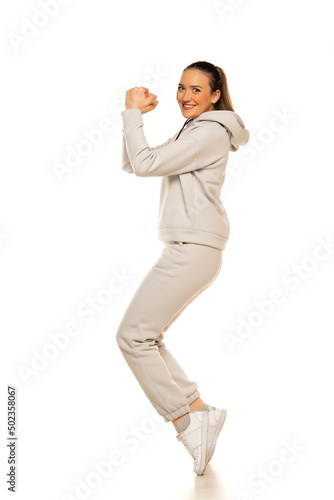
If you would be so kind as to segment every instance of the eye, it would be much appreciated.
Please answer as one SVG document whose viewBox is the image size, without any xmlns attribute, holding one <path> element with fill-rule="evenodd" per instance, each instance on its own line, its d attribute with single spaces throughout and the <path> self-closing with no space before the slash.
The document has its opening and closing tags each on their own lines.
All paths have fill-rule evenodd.
<svg viewBox="0 0 334 500">
<path fill-rule="evenodd" d="M 181 90 L 185 88 L 182 86 L 180 86 L 179 85 L 178 90 Z M 199 92 L 200 92 L 200 89 L 196 88 L 192 89 L 195 91 L 195 90 Z"/>
</svg>

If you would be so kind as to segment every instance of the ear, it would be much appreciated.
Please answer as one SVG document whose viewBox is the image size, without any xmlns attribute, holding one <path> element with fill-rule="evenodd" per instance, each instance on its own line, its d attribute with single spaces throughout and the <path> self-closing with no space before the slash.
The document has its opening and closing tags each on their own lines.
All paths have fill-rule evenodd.
<svg viewBox="0 0 334 500">
<path fill-rule="evenodd" d="M 216 97 L 212 102 L 215 103 L 219 100 L 221 94 L 220 90 L 217 90 L 216 93 L 218 93 Z"/>
</svg>

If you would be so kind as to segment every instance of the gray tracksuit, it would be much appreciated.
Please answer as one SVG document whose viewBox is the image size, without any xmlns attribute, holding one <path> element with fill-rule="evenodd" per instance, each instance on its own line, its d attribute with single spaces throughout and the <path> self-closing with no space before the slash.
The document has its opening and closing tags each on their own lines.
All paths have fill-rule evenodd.
<svg viewBox="0 0 334 500">
<path fill-rule="evenodd" d="M 142 115 L 140 109 L 130 109 L 122 112 L 123 123 L 122 170 L 142 177 L 161 176 L 161 192 L 158 225 L 159 238 L 164 242 L 164 247 L 159 257 L 139 285 L 125 311 L 118 327 L 116 335 L 117 343 L 125 359 L 146 395 L 158 413 L 168 422 L 172 421 L 190 411 L 190 406 L 200 395 L 197 383 L 189 378 L 163 341 L 165 333 L 188 305 L 215 281 L 222 267 L 222 254 L 229 236 L 229 222 L 224 208 L 219 198 L 224 180 L 229 151 L 236 151 L 239 146 L 247 143 L 249 135 L 240 117 L 232 111 L 214 111 L 206 112 L 193 119 L 187 120 L 181 130 L 163 144 L 153 148 L 149 146 L 144 135 Z"/>
</svg>

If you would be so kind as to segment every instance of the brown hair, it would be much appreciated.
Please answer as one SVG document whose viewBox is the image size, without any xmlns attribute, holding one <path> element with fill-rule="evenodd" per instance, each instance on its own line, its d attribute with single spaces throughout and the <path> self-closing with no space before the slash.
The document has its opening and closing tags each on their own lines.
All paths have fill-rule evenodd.
<svg viewBox="0 0 334 500">
<path fill-rule="evenodd" d="M 226 76 L 224 72 L 221 68 L 210 63 L 205 61 L 197 61 L 187 66 L 184 70 L 191 69 L 197 69 L 206 73 L 207 77 L 208 77 L 210 89 L 212 95 L 216 90 L 220 90 L 221 94 L 217 102 L 213 104 L 215 110 L 227 110 L 234 111 L 228 88 L 227 80 Z"/>
</svg>

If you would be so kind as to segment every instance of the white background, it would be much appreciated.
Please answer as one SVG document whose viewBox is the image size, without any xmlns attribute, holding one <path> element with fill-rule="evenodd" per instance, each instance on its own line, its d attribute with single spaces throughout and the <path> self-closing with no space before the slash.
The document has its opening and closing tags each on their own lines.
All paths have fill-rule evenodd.
<svg viewBox="0 0 334 500">
<path fill-rule="evenodd" d="M 332 497 L 333 458 L 333 288 L 334 262 L 332 125 L 333 109 L 333 34 L 330 2 L 249 0 L 144 2 L 64 1 L 49 15 L 53 2 L 24 0 L 1 3 L 1 114 L 0 245 L 1 363 L 1 496 L 7 493 L 7 386 L 13 384 L 17 387 L 17 499 L 44 499 L 105 498 L 186 499 L 213 498 L 235 500 Z M 166 344 L 191 378 L 197 380 L 203 401 L 228 410 L 226 423 L 205 476 L 194 476 L 191 457 L 176 439 L 175 429 L 156 413 L 127 366 L 116 343 L 115 332 L 128 302 L 164 247 L 156 232 L 160 178 L 140 178 L 121 171 L 121 114 L 127 88 L 144 85 L 160 100 L 156 111 L 144 115 L 144 132 L 151 147 L 163 143 L 183 126 L 184 120 L 176 101 L 177 85 L 185 66 L 204 59 L 225 69 L 233 105 L 252 135 L 248 145 L 231 154 L 221 198 L 229 216 L 231 231 L 219 277 L 176 321 L 165 336 Z M 54 164 L 65 163 L 66 154 L 107 118 L 113 129 L 74 167 L 59 179 Z M 92 297 L 101 298 L 115 271 L 132 277 L 89 322 L 78 311 Z M 256 302 L 271 301 L 274 289 L 281 290 L 282 303 L 272 305 L 269 315 L 259 312 Z M 68 345 L 50 350 L 51 336 L 61 332 Z M 252 325 L 243 339 L 236 331 L 241 320 Z M 93 463 L 110 465 L 108 476 L 99 475 Z M 72 321 L 77 325 L 76 336 L 63 333 Z M 283 451 L 287 442 L 296 447 L 295 456 Z M 239 340 L 230 349 L 225 332 Z M 113 452 L 119 452 L 122 462 L 111 465 Z"/>
</svg>

